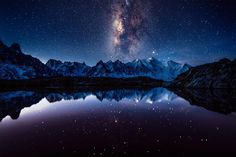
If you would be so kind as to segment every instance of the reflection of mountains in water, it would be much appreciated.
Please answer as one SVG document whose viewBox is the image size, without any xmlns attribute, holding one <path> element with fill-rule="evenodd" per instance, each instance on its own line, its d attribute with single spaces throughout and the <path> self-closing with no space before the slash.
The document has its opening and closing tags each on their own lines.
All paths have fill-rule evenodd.
<svg viewBox="0 0 236 157">
<path fill-rule="evenodd" d="M 103 90 L 88 90 L 72 91 L 58 91 L 54 92 L 36 91 L 20 91 L 4 92 L 0 93 L 0 120 L 1 120 L 8 115 L 13 119 L 17 119 L 22 109 L 26 107 L 30 107 L 31 105 L 36 104 L 45 97 L 50 103 L 59 101 L 63 100 L 71 100 L 84 99 L 88 96 L 93 95 L 100 101 L 106 100 L 111 101 L 120 101 L 123 99 L 127 99 L 132 100 L 137 102 L 141 101 L 149 103 L 160 102 L 164 100 L 171 101 L 178 97 L 177 95 L 184 98 L 192 104 L 195 105 L 201 106 L 209 110 L 226 114 L 236 111 L 236 96 L 235 91 L 215 90 L 216 91 L 196 90 L 188 90 L 176 91 L 172 92 L 164 88 L 155 88 L 151 89 L 125 89 Z"/>
<path fill-rule="evenodd" d="M 22 109 L 26 107 L 30 107 L 31 105 L 36 104 L 44 97 L 42 94 L 36 92 L 28 91 L 15 91 L 13 92 L 6 92 L 0 93 L 0 121 L 5 117 L 9 115 L 12 119 L 17 119 Z"/>
<path fill-rule="evenodd" d="M 163 100 L 174 100 L 177 96 L 173 93 L 163 88 L 155 88 L 153 89 L 147 89 L 143 90 L 139 89 L 125 89 L 103 90 L 84 90 L 69 92 L 71 91 L 58 91 L 54 92 L 36 91 L 20 91 L 4 92 L 0 93 L 0 120 L 9 115 L 13 119 L 17 119 L 22 109 L 26 107 L 30 107 L 31 105 L 36 104 L 41 100 L 46 97 L 47 101 L 51 103 L 63 100 L 71 100 L 84 99 L 88 96 L 92 95 L 96 96 L 97 99 L 101 101 L 106 100 L 112 101 L 114 100 L 118 102 L 124 99 L 128 99 L 136 101 L 140 101 L 142 100 L 146 101 L 150 103 L 155 102 L 159 102 Z"/>
<path fill-rule="evenodd" d="M 174 93 L 164 88 L 154 88 L 152 89 L 147 90 L 135 89 L 122 89 L 106 90 L 98 91 L 76 92 L 68 93 L 70 92 L 65 92 L 49 93 L 46 97 L 46 99 L 50 102 L 52 102 L 61 101 L 62 99 L 66 100 L 70 100 L 85 99 L 87 96 L 92 95 L 96 96 L 97 99 L 101 101 L 106 100 L 112 101 L 114 100 L 118 102 L 122 100 L 123 99 L 127 99 L 137 101 L 142 101 L 140 100 L 146 101 L 148 100 L 154 102 L 159 102 L 163 100 L 167 100 L 171 101 L 177 97 Z"/>
<path fill-rule="evenodd" d="M 225 114 L 229 114 L 232 112 L 236 112 L 236 90 L 232 89 L 216 89 L 212 90 L 208 89 L 186 89 L 182 90 L 175 90 L 174 92 L 179 96 L 183 98 L 189 102 L 190 104 L 204 107 L 205 108 L 212 111 L 221 113 Z"/>
</svg>

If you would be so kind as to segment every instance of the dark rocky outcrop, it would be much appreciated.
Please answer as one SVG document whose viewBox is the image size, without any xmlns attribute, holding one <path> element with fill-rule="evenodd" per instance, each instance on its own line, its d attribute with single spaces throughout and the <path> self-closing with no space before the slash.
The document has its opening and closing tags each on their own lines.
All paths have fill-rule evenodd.
<svg viewBox="0 0 236 157">
<path fill-rule="evenodd" d="M 217 62 L 206 64 L 195 67 L 189 68 L 191 69 L 186 72 L 181 74 L 175 79 L 171 85 L 172 86 L 176 87 L 195 88 L 236 88 L 236 60 L 230 61 L 232 60 L 227 59 L 223 59 Z"/>
<path fill-rule="evenodd" d="M 185 99 L 192 105 L 200 106 L 208 110 L 224 114 L 229 114 L 233 112 L 236 112 L 236 91 L 233 89 L 180 89 L 170 89 L 179 96 Z"/>
<path fill-rule="evenodd" d="M 43 77 L 48 77 L 55 76 L 58 74 L 44 64 L 38 59 L 31 56 L 32 55 L 27 55 L 23 53 L 22 52 L 19 44 L 15 43 L 8 47 L 2 42 L 0 40 L 0 79 L 5 80 L 27 79 Z"/>
</svg>

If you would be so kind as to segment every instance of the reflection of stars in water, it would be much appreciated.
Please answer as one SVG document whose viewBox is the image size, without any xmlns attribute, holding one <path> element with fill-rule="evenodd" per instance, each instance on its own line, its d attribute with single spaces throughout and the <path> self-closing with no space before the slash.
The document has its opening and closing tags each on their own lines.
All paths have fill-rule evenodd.
<svg viewBox="0 0 236 157">
<path fill-rule="evenodd" d="M 36 132 L 41 134 L 44 132 L 50 137 L 53 135 L 60 138 L 57 139 L 59 144 L 57 148 L 67 152 L 69 149 L 65 139 L 67 137 L 80 138 L 86 137 L 86 139 L 95 137 L 92 142 L 95 146 L 90 147 L 91 153 L 99 156 L 107 154 L 111 152 L 117 153 L 119 151 L 128 155 L 130 154 L 129 149 L 134 141 L 131 137 L 135 137 L 142 142 L 143 138 L 146 143 L 155 143 L 156 151 L 146 145 L 143 146 L 143 151 L 147 153 L 159 152 L 163 150 L 158 147 L 167 142 L 180 145 L 186 143 L 186 141 L 195 142 L 195 141 L 203 143 L 211 142 L 211 138 L 204 134 L 200 136 L 197 131 L 198 127 L 196 120 L 190 118 L 183 108 L 176 104 L 180 103 L 162 101 L 161 103 L 155 102 L 149 103 L 145 101 L 145 105 L 141 100 L 139 103 L 124 101 L 121 103 L 103 101 L 104 106 L 100 108 L 89 107 L 89 105 L 86 106 L 86 114 L 66 114 L 67 119 L 61 119 L 56 129 L 50 130 L 50 120 L 41 120 L 37 126 Z M 171 136 L 170 141 L 162 136 L 164 135 L 158 135 L 156 130 L 165 132 L 167 130 L 173 130 L 176 129 L 176 134 L 169 135 L 168 133 L 167 137 Z M 94 144 L 100 142 L 96 140 L 97 136 L 102 136 L 109 144 L 102 147 Z M 186 134 L 178 129 L 182 127 L 186 128 L 187 134 Z M 220 126 L 213 126 L 215 130 L 219 133 Z M 182 115 L 185 117 L 176 119 L 176 115 Z M 74 153 L 81 152 L 78 150 L 74 150 Z M 128 104 L 138 105 L 134 107 Z M 74 105 L 79 105 L 74 102 Z M 184 102 L 181 101 L 182 106 Z M 129 130 L 133 131 L 131 134 Z M 158 124 L 154 126 L 153 124 Z"/>
</svg>

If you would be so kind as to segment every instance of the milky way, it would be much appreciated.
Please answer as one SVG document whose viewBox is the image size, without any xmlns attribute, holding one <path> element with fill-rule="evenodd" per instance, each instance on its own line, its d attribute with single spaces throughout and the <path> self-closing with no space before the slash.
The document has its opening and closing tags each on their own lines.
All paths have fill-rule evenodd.
<svg viewBox="0 0 236 157">
<path fill-rule="evenodd" d="M 106 61 L 119 59 L 126 62 L 135 59 L 145 59 L 154 57 L 160 60 L 172 60 L 183 63 L 187 62 L 192 65 L 197 65 L 217 61 L 222 58 L 226 57 L 232 59 L 236 58 L 236 0 L 50 0 L 0 0 L 0 40 L 9 45 L 14 42 L 20 43 L 22 51 L 40 59 L 41 61 L 46 62 L 50 59 L 55 59 L 65 61 L 85 62 L 93 67 L 100 60 Z"/>
<path fill-rule="evenodd" d="M 115 59 L 116 58 L 132 58 L 132 59 L 136 57 L 139 51 L 139 49 L 144 38 L 147 33 L 148 23 L 148 18 L 149 6 L 146 0 L 145 2 L 144 1 L 136 0 L 115 0 L 112 5 L 111 10 L 112 8 L 112 45 L 113 49 L 112 51 Z"/>
</svg>

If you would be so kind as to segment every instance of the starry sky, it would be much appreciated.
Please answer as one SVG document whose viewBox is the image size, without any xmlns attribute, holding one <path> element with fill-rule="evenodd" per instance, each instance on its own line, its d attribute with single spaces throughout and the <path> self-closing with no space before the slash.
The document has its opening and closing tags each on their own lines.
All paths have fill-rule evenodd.
<svg viewBox="0 0 236 157">
<path fill-rule="evenodd" d="M 226 57 L 232 59 L 236 58 L 236 1 L 232 0 L 52 0 L 1 0 L 0 5 L 0 40 L 9 45 L 14 42 L 19 42 L 24 53 L 30 54 L 44 62 L 51 58 L 66 61 L 74 61 L 85 62 L 90 65 L 93 65 L 100 60 L 106 61 L 119 59 L 125 62 L 135 59 L 140 59 L 154 57 L 161 60 L 172 60 L 183 63 L 187 62 L 192 65 L 198 65 L 204 63 L 215 61 L 221 58 Z"/>
</svg>

